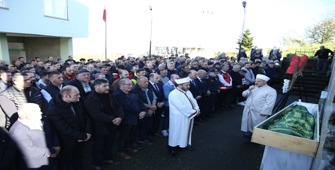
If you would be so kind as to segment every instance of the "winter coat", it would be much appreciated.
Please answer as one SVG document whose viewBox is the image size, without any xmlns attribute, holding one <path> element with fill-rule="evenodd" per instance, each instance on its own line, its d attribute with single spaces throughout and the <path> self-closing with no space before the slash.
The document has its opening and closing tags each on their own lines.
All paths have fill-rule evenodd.
<svg viewBox="0 0 335 170">
<path fill-rule="evenodd" d="M 120 104 L 114 99 L 114 97 L 109 94 L 100 94 L 94 91 L 89 95 L 88 95 L 84 103 L 88 113 L 92 119 L 94 127 L 94 134 L 98 134 L 107 135 L 116 127 L 113 123 L 114 118 L 121 118 L 121 120 L 124 116 L 124 113 L 122 108 Z M 105 104 L 109 104 L 109 106 L 107 105 Z"/>
<path fill-rule="evenodd" d="M 125 113 L 124 118 L 122 121 L 122 124 L 131 125 L 137 125 L 139 113 L 144 111 L 145 113 L 146 109 L 144 103 L 140 100 L 139 96 L 134 92 L 132 92 L 132 91 L 127 94 L 122 91 L 118 88 L 113 92 L 113 95 L 118 102 L 119 102 L 123 109 L 124 113 Z"/>
<path fill-rule="evenodd" d="M 91 128 L 92 130 L 91 122 L 88 118 L 83 111 L 83 107 L 80 102 L 68 103 L 63 101 L 60 95 L 57 95 L 50 101 L 48 110 L 47 115 L 51 123 L 55 128 L 59 135 L 61 141 L 64 142 L 75 142 L 75 143 L 79 140 L 85 140 L 87 136 L 86 134 L 89 133 L 91 134 Z M 72 106 L 75 112 L 72 111 L 71 106 Z"/>
</svg>

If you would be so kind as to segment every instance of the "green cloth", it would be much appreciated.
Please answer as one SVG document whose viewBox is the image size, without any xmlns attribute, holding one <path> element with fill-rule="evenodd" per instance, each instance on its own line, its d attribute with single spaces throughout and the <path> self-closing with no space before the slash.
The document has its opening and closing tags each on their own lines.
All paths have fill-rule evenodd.
<svg viewBox="0 0 335 170">
<path fill-rule="evenodd" d="M 306 107 L 302 106 L 295 106 L 293 107 L 288 109 L 283 112 L 282 116 L 274 120 L 272 124 L 268 126 L 268 130 L 269 130 L 286 134 L 305 138 L 309 139 L 313 139 L 314 135 L 314 130 L 315 120 L 313 115 L 309 113 Z"/>
</svg>

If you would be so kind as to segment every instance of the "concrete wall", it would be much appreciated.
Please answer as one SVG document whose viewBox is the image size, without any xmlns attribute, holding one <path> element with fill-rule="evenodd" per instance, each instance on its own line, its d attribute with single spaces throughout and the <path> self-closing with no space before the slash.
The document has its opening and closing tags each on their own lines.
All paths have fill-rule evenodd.
<svg viewBox="0 0 335 170">
<path fill-rule="evenodd" d="M 24 57 L 26 61 L 30 61 L 36 57 L 41 57 L 42 61 L 47 60 L 48 55 L 49 56 L 53 56 L 54 58 L 55 59 L 60 58 L 60 38 L 42 37 L 7 37 L 8 42 L 9 46 L 10 61 L 12 64 L 14 60 L 18 59 L 18 57 Z M 22 47 L 25 50 L 17 52 L 12 50 L 12 49 L 17 47 L 18 45 L 16 44 L 23 44 Z"/>
<path fill-rule="evenodd" d="M 5 34 L 0 34 L 0 60 L 5 60 L 7 64 L 8 62 L 9 64 L 10 60 L 8 48 L 8 45 L 7 38 Z"/>
<path fill-rule="evenodd" d="M 27 59 L 28 62 L 36 57 L 41 57 L 42 62 L 43 61 L 46 61 L 48 56 L 53 56 L 55 61 L 58 58 L 60 58 L 60 38 L 26 38 L 24 39 L 24 43 Z"/>
<path fill-rule="evenodd" d="M 73 43 L 72 38 L 60 38 L 60 57 L 63 61 L 67 60 L 69 55 L 73 55 Z"/>
<path fill-rule="evenodd" d="M 62 37 L 88 37 L 88 7 L 82 4 L 75 0 L 68 0 L 68 18 L 66 19 L 55 18 L 44 15 L 44 0 L 6 0 L 6 8 L 0 8 L 0 33 L 28 34 L 39 35 Z"/>
<path fill-rule="evenodd" d="M 10 59 L 11 61 L 9 62 L 13 64 L 16 62 L 14 61 L 18 59 L 18 58 L 23 57 L 26 61 L 26 54 L 24 48 L 24 43 L 18 42 L 11 42 L 13 43 L 8 43 L 9 53 Z"/>
</svg>

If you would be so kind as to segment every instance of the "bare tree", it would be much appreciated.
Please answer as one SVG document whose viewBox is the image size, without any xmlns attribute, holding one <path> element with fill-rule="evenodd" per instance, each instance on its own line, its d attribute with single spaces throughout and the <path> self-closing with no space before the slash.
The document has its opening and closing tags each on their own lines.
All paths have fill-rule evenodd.
<svg viewBox="0 0 335 170">
<path fill-rule="evenodd" d="M 335 35 L 335 17 L 333 16 L 322 20 L 318 23 L 317 23 L 310 27 L 306 29 L 307 40 L 308 39 L 311 43 L 319 43 L 321 44 L 334 41 Z"/>
<path fill-rule="evenodd" d="M 281 44 L 287 46 L 302 46 L 306 44 L 305 40 L 303 39 L 294 37 L 286 36 L 287 37 L 283 37 L 281 41 Z"/>
</svg>

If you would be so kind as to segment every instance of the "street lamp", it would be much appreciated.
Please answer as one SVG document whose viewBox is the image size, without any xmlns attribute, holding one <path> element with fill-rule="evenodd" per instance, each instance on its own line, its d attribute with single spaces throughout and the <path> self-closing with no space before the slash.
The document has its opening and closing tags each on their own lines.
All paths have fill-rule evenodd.
<svg viewBox="0 0 335 170">
<path fill-rule="evenodd" d="M 244 9 L 244 13 L 243 22 L 242 28 L 241 41 L 239 47 L 239 53 L 241 51 L 241 47 L 243 43 L 244 39 L 244 35 L 243 37 L 244 31 L 245 20 L 246 8 L 246 3 L 247 5 L 246 1 L 243 1 L 242 4 Z"/>
<path fill-rule="evenodd" d="M 203 34 L 203 38 L 202 42 L 204 42 L 205 43 L 201 43 L 203 49 L 202 51 L 202 55 L 204 55 L 206 57 L 213 55 L 212 53 L 211 55 L 211 49 L 212 47 L 210 43 L 208 43 L 213 41 L 211 41 L 212 35 L 211 37 L 212 33 L 210 29 L 212 25 L 211 20 L 213 13 L 213 11 L 202 11 L 202 12 L 204 16 L 203 19 L 204 17 L 203 27 L 199 27 L 206 32 Z"/>
<path fill-rule="evenodd" d="M 151 54 L 152 40 L 152 25 L 153 21 L 152 14 L 152 6 L 151 5 L 149 6 L 151 18 L 150 34 L 150 38 L 149 51 L 149 55 L 148 53 L 149 56 L 147 57 L 151 58 Z"/>
</svg>

